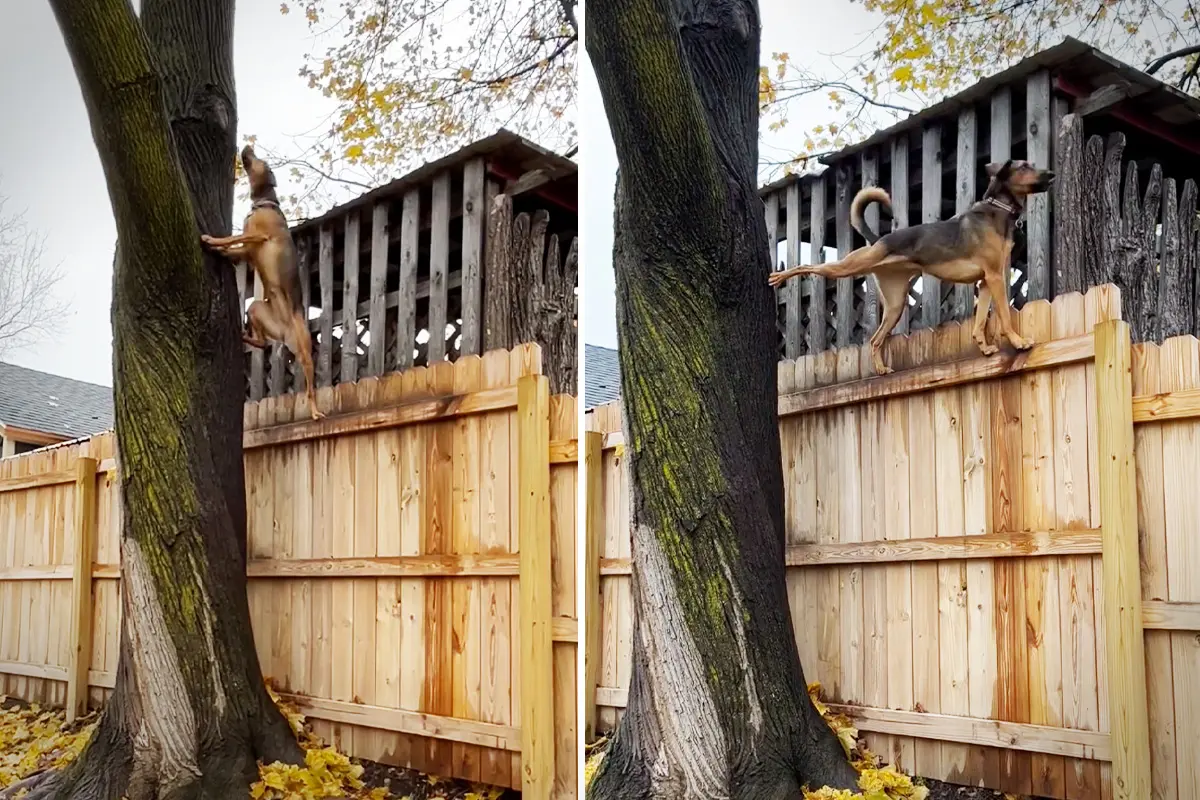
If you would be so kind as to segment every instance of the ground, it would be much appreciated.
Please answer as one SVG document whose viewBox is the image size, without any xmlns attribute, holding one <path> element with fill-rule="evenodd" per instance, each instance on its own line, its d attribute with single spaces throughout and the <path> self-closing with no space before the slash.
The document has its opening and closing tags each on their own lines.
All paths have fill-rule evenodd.
<svg viewBox="0 0 1200 800">
<path fill-rule="evenodd" d="M 865 748 L 851 719 L 833 712 L 819 700 L 820 685 L 812 682 L 809 686 L 809 693 L 822 717 L 837 735 L 853 764 L 860 774 L 860 793 L 824 788 L 804 792 L 804 800 L 1041 800 L 1037 798 L 1023 798 L 983 788 L 959 786 L 921 778 L 912 778 L 880 763 L 880 759 Z M 584 774 L 585 784 L 590 781 L 603 757 L 608 740 L 601 740 L 588 747 Z"/>
<path fill-rule="evenodd" d="M 500 789 L 439 778 L 411 770 L 348 758 L 314 737 L 301 714 L 272 693 L 306 751 L 306 766 L 300 767 L 277 764 L 260 766 L 260 781 L 251 787 L 250 797 L 260 800 L 303 800 L 338 797 L 353 800 L 507 800 L 518 795 Z M 41 771 L 65 766 L 83 750 L 99 718 L 96 713 L 68 725 L 62 710 L 43 708 L 0 695 L 0 790 Z"/>
</svg>

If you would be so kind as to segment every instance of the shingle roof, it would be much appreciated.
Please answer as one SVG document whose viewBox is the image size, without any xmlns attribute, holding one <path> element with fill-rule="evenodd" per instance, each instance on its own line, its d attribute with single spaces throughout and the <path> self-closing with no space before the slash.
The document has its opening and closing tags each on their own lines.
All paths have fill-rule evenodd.
<svg viewBox="0 0 1200 800">
<path fill-rule="evenodd" d="M 113 425 L 112 388 L 75 380 L 30 369 L 0 361 L 0 423 L 41 432 L 71 437 L 86 436 L 110 429 Z"/>
<path fill-rule="evenodd" d="M 602 405 L 620 398 L 620 376 L 617 350 L 589 344 L 585 344 L 585 409 L 589 409 Z"/>
</svg>

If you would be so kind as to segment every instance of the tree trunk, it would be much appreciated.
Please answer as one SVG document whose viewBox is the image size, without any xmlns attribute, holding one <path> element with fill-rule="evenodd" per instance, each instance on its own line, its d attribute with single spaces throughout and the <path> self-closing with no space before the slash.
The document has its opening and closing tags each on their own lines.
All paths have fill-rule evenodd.
<svg viewBox="0 0 1200 800">
<path fill-rule="evenodd" d="M 634 658 L 627 710 L 589 791 L 589 798 L 719 798 L 767 800 L 798 797 L 802 785 L 853 788 L 856 774 L 809 699 L 792 632 L 784 573 L 783 481 L 776 411 L 775 299 L 766 282 L 770 266 L 761 202 L 756 191 L 760 19 L 754 0 L 607 0 L 585 5 L 587 48 L 594 65 L 618 155 L 614 258 L 625 434 L 632 477 Z"/>
<path fill-rule="evenodd" d="M 297 761 L 303 756 L 287 724 L 265 690 L 251 632 L 245 579 L 245 501 L 242 462 L 242 370 L 240 323 L 232 265 L 200 250 L 200 232 L 227 235 L 231 227 L 236 110 L 232 70 L 233 0 L 144 0 L 141 24 L 127 0 L 51 0 L 78 77 L 107 182 L 118 233 L 113 282 L 114 394 L 123 509 L 121 646 L 115 689 L 90 744 L 73 764 L 32 786 L 31 798 L 227 798 L 244 796 L 260 761 Z"/>
</svg>

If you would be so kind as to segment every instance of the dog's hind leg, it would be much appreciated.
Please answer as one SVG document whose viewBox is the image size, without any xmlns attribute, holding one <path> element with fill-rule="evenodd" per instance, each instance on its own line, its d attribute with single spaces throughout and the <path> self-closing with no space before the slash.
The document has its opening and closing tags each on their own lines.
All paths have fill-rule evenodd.
<svg viewBox="0 0 1200 800">
<path fill-rule="evenodd" d="M 288 346 L 299 361 L 306 380 L 306 388 L 305 393 L 309 406 L 312 419 L 316 420 L 325 416 L 318 410 L 315 395 L 315 380 L 312 353 L 311 335 L 308 330 L 306 318 L 302 312 L 296 312 L 293 316 L 291 324 L 291 331 L 287 341 Z"/>
<path fill-rule="evenodd" d="M 975 317 L 972 332 L 972 337 L 979 347 L 984 356 L 995 354 L 999 348 L 994 344 L 989 343 L 986 336 L 986 325 L 992 301 L 990 290 L 986 283 L 981 283 L 976 304 Z"/>
<path fill-rule="evenodd" d="M 801 274 L 817 275 L 832 279 L 863 275 L 882 265 L 905 261 L 905 257 L 888 253 L 887 247 L 882 242 L 855 250 L 841 260 L 822 265 L 817 265 L 797 268 Z"/>
<path fill-rule="evenodd" d="M 881 275 L 876 274 L 883 311 L 880 325 L 869 340 L 873 362 L 877 374 L 882 375 L 892 373 L 893 369 L 884 363 L 882 357 L 882 346 L 900 319 L 907 304 L 909 287 L 913 276 L 899 273 L 887 272 Z"/>
</svg>

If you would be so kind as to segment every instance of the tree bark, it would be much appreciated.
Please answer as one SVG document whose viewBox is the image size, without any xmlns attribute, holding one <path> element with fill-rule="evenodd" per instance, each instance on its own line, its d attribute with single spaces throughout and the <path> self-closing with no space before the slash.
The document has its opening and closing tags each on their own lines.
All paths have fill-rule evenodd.
<svg viewBox="0 0 1200 800">
<path fill-rule="evenodd" d="M 243 796 L 257 774 L 257 761 L 299 761 L 303 753 L 265 690 L 251 632 L 245 578 L 245 494 L 242 464 L 242 370 L 240 323 L 232 265 L 200 250 L 199 234 L 227 235 L 231 227 L 236 111 L 232 66 L 233 0 L 144 0 L 141 23 L 127 0 L 51 0 L 78 77 L 106 180 L 118 231 L 113 283 L 114 395 L 123 506 L 121 647 L 115 689 L 91 742 L 75 763 L 32 786 L 31 798 L 225 798 Z"/>
<path fill-rule="evenodd" d="M 612 798 L 797 798 L 802 785 L 853 788 L 856 776 L 838 743 L 809 700 L 792 630 L 784 573 L 783 477 L 776 413 L 775 299 L 766 282 L 770 267 L 762 205 L 756 190 L 760 19 L 754 0 L 607 0 L 585 5 L 585 32 L 619 159 L 614 255 L 623 404 L 632 488 L 634 635 L 632 676 L 627 710 L 588 793 L 593 800 Z"/>
</svg>

